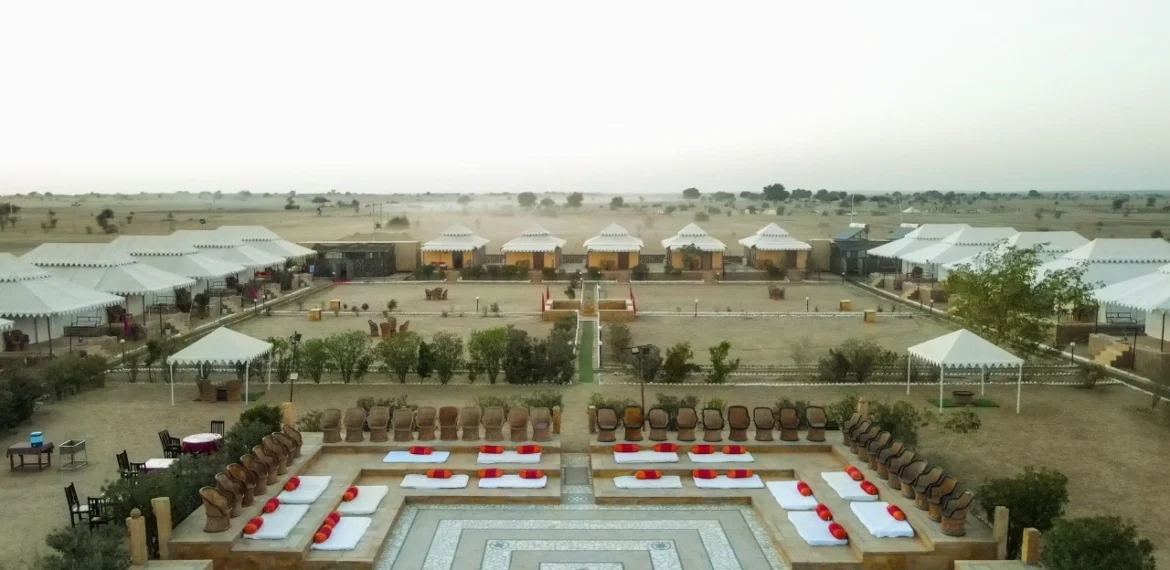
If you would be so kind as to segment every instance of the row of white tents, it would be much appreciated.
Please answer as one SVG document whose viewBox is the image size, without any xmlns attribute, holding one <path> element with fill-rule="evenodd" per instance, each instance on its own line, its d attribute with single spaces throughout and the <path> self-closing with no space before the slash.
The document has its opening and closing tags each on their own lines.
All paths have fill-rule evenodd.
<svg viewBox="0 0 1170 570">
<path fill-rule="evenodd" d="M 315 251 L 284 240 L 263 226 L 223 226 L 215 230 L 199 231 L 177 231 L 170 235 L 121 236 L 108 243 L 45 243 L 18 258 L 10 254 L 0 254 L 0 316 L 12 320 L 9 326 L 29 335 L 33 343 L 63 336 L 66 328 L 77 321 L 100 325 L 106 323 L 105 308 L 122 304 L 130 314 L 144 313 L 149 305 L 173 303 L 175 289 L 206 290 L 230 276 L 246 278 L 254 272 L 283 266 L 287 260 L 316 255 Z"/>
<path fill-rule="evenodd" d="M 901 260 L 903 272 L 909 273 L 918 268 L 942 281 L 958 266 L 976 266 L 980 254 L 997 251 L 1003 247 L 1029 248 L 1041 246 L 1041 262 L 1036 279 L 1058 270 L 1074 267 L 1085 267 L 1084 280 L 1095 287 L 1094 296 L 1102 306 L 1101 315 L 1108 314 L 1114 306 L 1138 313 L 1132 316 L 1139 324 L 1144 320 L 1147 335 L 1164 340 L 1166 315 L 1170 310 L 1170 242 L 1156 238 L 1099 238 L 1091 241 L 1075 232 L 1021 232 L 1005 227 L 972 227 L 966 224 L 923 224 L 903 237 L 868 251 L 869 255 Z"/>
</svg>

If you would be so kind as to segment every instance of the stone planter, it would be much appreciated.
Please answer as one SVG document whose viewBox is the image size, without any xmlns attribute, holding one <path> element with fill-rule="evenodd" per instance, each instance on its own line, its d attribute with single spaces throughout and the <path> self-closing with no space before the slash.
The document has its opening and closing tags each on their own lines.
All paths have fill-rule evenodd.
<svg viewBox="0 0 1170 570">
<path fill-rule="evenodd" d="M 974 399 L 974 394 L 972 391 L 964 390 L 957 390 L 952 392 L 953 401 L 956 406 L 965 407 L 971 405 Z"/>
</svg>

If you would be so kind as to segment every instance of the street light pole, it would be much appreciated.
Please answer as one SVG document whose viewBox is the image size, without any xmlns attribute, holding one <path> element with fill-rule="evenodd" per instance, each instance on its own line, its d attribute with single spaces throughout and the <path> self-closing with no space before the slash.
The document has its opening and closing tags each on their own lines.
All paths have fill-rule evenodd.
<svg viewBox="0 0 1170 570">
<path fill-rule="evenodd" d="M 1070 364 L 1076 365 L 1075 364 L 1075 357 L 1074 353 L 1075 347 L 1075 342 L 1070 342 L 1069 344 L 1070 356 Z"/>
<path fill-rule="evenodd" d="M 302 336 L 298 331 L 294 331 L 292 338 L 292 371 L 289 375 L 289 386 L 290 388 L 289 399 L 290 404 L 293 400 L 294 389 L 295 383 L 299 376 L 298 367 L 298 347 Z"/>
</svg>

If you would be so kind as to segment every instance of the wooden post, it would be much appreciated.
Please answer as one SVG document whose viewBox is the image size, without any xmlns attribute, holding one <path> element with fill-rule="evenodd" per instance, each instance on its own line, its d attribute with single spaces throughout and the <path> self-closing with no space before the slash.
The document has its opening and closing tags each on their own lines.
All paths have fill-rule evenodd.
<svg viewBox="0 0 1170 570">
<path fill-rule="evenodd" d="M 281 404 L 282 423 L 291 427 L 295 427 L 296 422 L 295 408 L 293 402 L 285 402 Z"/>
<path fill-rule="evenodd" d="M 125 520 L 130 536 L 130 548 L 131 564 L 135 566 L 143 566 L 148 560 L 147 542 L 145 520 L 142 516 L 140 510 L 136 508 L 131 511 L 131 516 Z"/>
<path fill-rule="evenodd" d="M 562 411 L 560 406 L 554 406 L 552 409 L 552 434 L 561 434 L 561 429 Z"/>
<path fill-rule="evenodd" d="M 159 558 L 163 560 L 169 560 L 169 542 L 173 528 L 171 507 L 169 497 L 156 497 L 151 500 L 152 509 L 156 518 L 157 533 L 159 546 Z"/>
<path fill-rule="evenodd" d="M 1040 561 L 1040 542 L 1041 536 L 1039 531 L 1034 528 L 1027 528 L 1023 531 L 1021 551 L 1021 561 L 1026 564 L 1035 565 L 1039 565 Z"/>
<path fill-rule="evenodd" d="M 867 398 L 863 397 L 859 398 L 856 411 L 861 414 L 861 419 L 864 420 L 869 419 L 869 403 Z"/>
<path fill-rule="evenodd" d="M 1009 508 L 1002 506 L 998 506 L 994 509 L 993 536 L 997 542 L 997 560 L 1006 560 L 1007 556 L 1007 545 L 1009 529 Z"/>
<path fill-rule="evenodd" d="M 589 406 L 587 412 L 589 428 L 589 434 L 597 434 L 597 410 L 595 406 Z"/>
</svg>

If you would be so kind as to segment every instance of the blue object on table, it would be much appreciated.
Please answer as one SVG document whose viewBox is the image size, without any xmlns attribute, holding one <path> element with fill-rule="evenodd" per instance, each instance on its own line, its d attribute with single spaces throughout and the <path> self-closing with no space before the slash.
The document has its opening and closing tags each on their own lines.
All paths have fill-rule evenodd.
<svg viewBox="0 0 1170 570">
<path fill-rule="evenodd" d="M 43 447 L 43 435 L 41 431 L 31 432 L 29 441 L 32 447 Z"/>
</svg>

